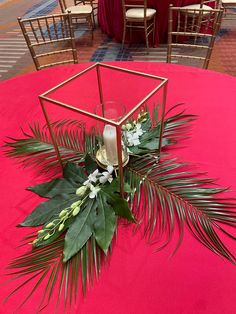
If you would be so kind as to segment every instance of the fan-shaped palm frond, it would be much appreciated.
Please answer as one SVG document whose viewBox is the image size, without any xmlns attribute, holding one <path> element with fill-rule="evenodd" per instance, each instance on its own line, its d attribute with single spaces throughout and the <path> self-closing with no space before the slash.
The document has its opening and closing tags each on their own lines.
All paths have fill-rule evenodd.
<svg viewBox="0 0 236 314">
<path fill-rule="evenodd" d="M 47 305 L 52 297 L 57 296 L 57 304 L 59 305 L 60 299 L 64 300 L 65 308 L 68 304 L 70 305 L 77 300 L 79 288 L 82 282 L 83 293 L 85 294 L 88 286 L 94 283 L 94 281 L 98 278 L 102 265 L 107 258 L 97 244 L 94 237 L 93 237 L 85 244 L 83 248 L 66 263 L 63 262 L 64 237 L 61 237 L 49 245 L 42 247 L 36 247 L 31 251 L 16 259 L 10 264 L 8 268 L 18 270 L 8 273 L 15 276 L 9 280 L 11 281 L 24 277 L 24 282 L 15 288 L 8 296 L 5 301 L 25 285 L 31 281 L 35 283 L 34 287 L 21 303 L 20 308 L 24 304 L 38 287 L 40 284 L 44 283 L 45 289 L 39 304 L 38 311 Z M 111 252 L 111 245 L 109 251 Z M 55 289 L 56 286 L 58 290 Z"/>
<path fill-rule="evenodd" d="M 217 230 L 223 232 L 233 239 L 235 237 L 228 232 L 219 224 L 224 224 L 236 227 L 236 201 L 233 199 L 227 199 L 224 197 L 219 197 L 221 193 L 226 191 L 226 189 L 210 187 L 214 184 L 214 180 L 207 178 L 203 178 L 199 175 L 186 170 L 186 165 L 173 159 L 167 159 L 157 163 L 153 156 L 142 156 L 142 158 L 132 157 L 128 165 L 125 170 L 126 181 L 137 191 L 136 196 L 132 201 L 132 206 L 133 212 L 140 225 L 144 226 L 144 233 L 150 242 L 160 241 L 158 250 L 164 247 L 171 241 L 174 231 L 179 230 L 179 239 L 176 250 L 180 244 L 183 237 L 184 225 L 188 226 L 195 238 L 215 253 L 224 257 L 234 263 L 236 259 L 220 239 Z"/>
<path fill-rule="evenodd" d="M 38 167 L 40 171 L 46 173 L 52 170 L 52 171 L 56 172 L 59 170 L 59 166 L 57 157 L 49 131 L 46 125 L 42 127 L 36 122 L 30 129 L 32 134 L 22 133 L 26 137 L 21 139 L 9 138 L 10 141 L 7 141 L 5 147 L 7 147 L 6 152 L 7 156 L 19 159 L 25 167 Z M 64 121 L 58 121 L 52 124 L 52 128 L 56 142 L 57 143 L 63 165 L 64 165 L 69 161 L 79 163 L 83 161 L 87 152 L 94 156 L 97 148 L 96 138 L 94 134 L 94 130 L 89 134 L 84 131 L 83 123 L 76 121 L 66 120 Z M 191 121 L 195 119 L 195 115 L 186 114 L 182 111 L 172 116 L 169 116 L 172 111 L 181 107 L 181 104 L 177 104 L 168 111 L 164 123 L 164 132 L 163 136 L 168 139 L 167 143 L 175 143 L 181 139 L 186 138 L 186 126 L 188 126 Z"/>
</svg>

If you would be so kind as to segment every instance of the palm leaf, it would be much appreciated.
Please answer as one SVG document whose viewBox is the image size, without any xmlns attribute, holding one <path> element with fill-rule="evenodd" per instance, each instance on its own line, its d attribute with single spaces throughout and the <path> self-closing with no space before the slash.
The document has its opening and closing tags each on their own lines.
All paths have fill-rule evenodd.
<svg viewBox="0 0 236 314">
<path fill-rule="evenodd" d="M 154 157 L 149 155 L 141 158 L 134 157 L 133 156 L 125 170 L 126 181 L 136 190 L 142 192 L 135 194 L 140 196 L 136 196 L 132 201 L 132 208 L 134 214 L 138 220 L 138 227 L 144 227 L 144 234 L 147 238 L 149 242 L 159 242 L 158 251 L 169 244 L 173 236 L 175 229 L 179 230 L 179 240 L 176 247 L 176 251 L 182 241 L 185 224 L 192 233 L 196 239 L 212 251 L 217 254 L 224 257 L 235 264 L 235 256 L 229 251 L 220 238 L 217 231 L 221 231 L 234 239 L 234 236 L 222 227 L 223 224 L 236 227 L 236 203 L 234 199 L 227 199 L 220 195 L 228 189 L 225 189 L 212 187 L 214 183 L 213 179 L 203 177 L 199 174 L 194 174 L 186 169 L 186 165 L 173 159 L 167 159 L 157 163 Z"/>
<path fill-rule="evenodd" d="M 31 134 L 23 132 L 24 138 L 9 138 L 5 145 L 6 149 L 6 156 L 16 158 L 26 167 L 38 167 L 41 172 L 47 173 L 50 171 L 58 172 L 60 170 L 57 157 L 48 129 L 46 125 L 42 127 L 36 122 L 34 125 L 30 126 Z M 61 157 L 64 166 L 68 161 L 78 163 L 83 162 L 87 152 L 94 156 L 97 148 L 96 138 L 94 134 L 94 128 L 89 135 L 84 130 L 83 124 L 72 120 L 67 120 L 63 121 L 57 121 L 51 125 Z M 177 104 L 170 110 L 166 113 L 166 117 L 164 123 L 164 138 L 169 140 L 165 142 L 176 143 L 178 140 L 186 138 L 187 127 L 191 121 L 195 119 L 195 115 L 185 114 L 184 110 L 176 114 L 169 116 L 174 110 L 178 110 L 181 104 Z"/>
<path fill-rule="evenodd" d="M 24 277 L 24 282 L 17 286 L 8 296 L 5 300 L 6 301 L 21 288 L 31 281 L 36 280 L 34 288 L 29 293 L 22 302 L 19 307 L 21 307 L 31 296 L 38 287 L 42 284 L 44 284 L 44 292 L 39 303 L 38 311 L 42 310 L 50 301 L 51 298 L 57 296 L 57 306 L 59 306 L 61 299 L 64 299 L 64 306 L 70 305 L 77 300 L 79 288 L 82 282 L 82 288 L 84 295 L 89 285 L 93 284 L 98 277 L 101 270 L 102 265 L 107 258 L 97 244 L 93 236 L 81 249 L 81 250 L 66 263 L 63 263 L 64 236 L 48 245 L 43 247 L 37 247 L 14 260 L 8 267 L 10 269 L 16 269 L 15 271 L 11 271 L 8 275 L 15 276 L 9 280 L 12 281 Z M 57 286 L 58 291 L 54 290 Z"/>
<path fill-rule="evenodd" d="M 47 125 L 41 127 L 38 122 L 29 127 L 32 134 L 31 135 L 23 132 L 24 138 L 17 139 L 13 138 L 9 138 L 10 141 L 6 142 L 6 147 L 8 147 L 6 151 L 7 156 L 17 158 L 23 163 L 24 167 L 38 167 L 41 172 L 47 173 L 52 170 L 58 172 L 60 168 L 54 146 Z M 53 131 L 55 140 L 59 149 L 63 166 L 69 161 L 79 163 L 83 161 L 87 152 L 91 152 L 93 150 L 94 142 L 84 131 L 83 123 L 72 120 L 65 120 L 61 121 L 58 121 L 52 124 L 51 127 Z"/>
<path fill-rule="evenodd" d="M 186 135 L 189 131 L 189 123 L 196 119 L 196 116 L 191 114 L 187 114 L 186 115 L 185 110 L 181 110 L 181 111 L 174 115 L 170 115 L 173 111 L 178 110 L 180 109 L 183 104 L 179 103 L 172 107 L 165 113 L 164 128 L 163 137 L 169 140 L 170 143 L 176 143 L 180 140 L 186 139 Z"/>
</svg>

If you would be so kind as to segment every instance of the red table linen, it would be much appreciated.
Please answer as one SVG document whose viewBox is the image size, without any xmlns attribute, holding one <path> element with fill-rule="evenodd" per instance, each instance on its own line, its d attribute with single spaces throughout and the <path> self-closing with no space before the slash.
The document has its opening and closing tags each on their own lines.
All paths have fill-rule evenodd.
<svg viewBox="0 0 236 314">
<path fill-rule="evenodd" d="M 154 253 L 156 247 L 147 245 L 139 233 L 132 235 L 132 227 L 120 227 L 112 256 L 101 272 L 100 278 L 88 292 L 86 298 L 80 297 L 78 304 L 72 306 L 66 313 L 91 314 L 196 314 L 204 313 L 209 314 L 236 313 L 235 293 L 236 285 L 236 266 L 218 257 L 196 241 L 186 228 L 182 245 L 175 255 L 170 257 L 177 242 L 177 233 L 170 245 L 160 253 Z M 171 64 L 123 62 L 112 64 L 169 78 L 167 101 L 167 108 L 182 102 L 188 113 L 197 115 L 198 119 L 192 123 L 191 136 L 177 145 L 172 154 L 180 159 L 191 163 L 197 171 L 208 172 L 209 177 L 218 178 L 219 186 L 229 186 L 235 191 L 236 187 L 236 126 L 235 122 L 236 112 L 236 79 L 219 73 Z M 41 179 L 37 179 L 32 169 L 23 169 L 16 161 L 5 157 L 1 149 L 0 187 L 1 191 L 1 217 L 0 240 L 1 255 L 0 266 L 1 282 L 5 281 L 6 267 L 11 260 L 25 251 L 25 247 L 17 247 L 24 235 L 30 233 L 26 228 L 16 228 L 17 224 L 22 221 L 41 200 L 25 190 L 28 186 L 38 184 Z M 0 121 L 1 147 L 8 136 L 21 137 L 20 127 L 26 128 L 28 123 L 43 119 L 39 102 L 38 95 L 47 90 L 88 66 L 88 64 L 56 67 L 11 79 L 0 84 L 0 100 L 1 112 Z M 35 314 L 40 295 L 42 295 L 44 288 L 37 290 L 23 307 L 15 311 L 19 303 L 33 287 L 33 282 L 18 292 L 6 304 L 0 303 L 0 313 Z M 16 286 L 15 281 L 0 287 L 2 300 Z M 55 304 L 54 300 L 41 313 L 53 313 Z M 227 239 L 227 245 L 236 253 L 236 243 Z M 60 307 L 58 313 L 63 313 L 63 307 Z M 236 196 L 234 191 L 231 195 Z"/>
</svg>

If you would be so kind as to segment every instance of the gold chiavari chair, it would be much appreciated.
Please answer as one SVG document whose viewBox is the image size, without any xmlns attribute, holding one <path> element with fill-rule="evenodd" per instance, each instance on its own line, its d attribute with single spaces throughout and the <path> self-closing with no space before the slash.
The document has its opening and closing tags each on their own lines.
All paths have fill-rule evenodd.
<svg viewBox="0 0 236 314">
<path fill-rule="evenodd" d="M 92 11 L 93 25 L 94 29 L 96 26 L 96 19 L 95 17 L 97 16 L 98 8 L 98 0 L 82 0 L 84 1 L 80 0 L 74 0 L 74 4 L 75 6 L 81 4 L 81 1 L 83 2 L 83 5 L 90 5 L 92 7 Z"/>
<path fill-rule="evenodd" d="M 132 34 L 132 29 L 144 31 L 147 50 L 148 52 L 149 46 L 149 37 L 152 33 L 153 37 L 153 42 L 154 40 L 155 30 L 155 26 L 156 10 L 152 8 L 147 8 L 147 0 L 122 0 L 123 16 L 123 23 L 124 25 L 123 32 L 122 47 L 123 49 L 126 36 L 126 30 L 129 29 L 130 31 L 130 38 Z"/>
<path fill-rule="evenodd" d="M 73 22 L 74 24 L 78 24 L 80 20 L 81 21 L 85 21 L 86 22 L 91 33 L 91 37 L 93 40 L 93 30 L 94 26 L 93 15 L 93 11 L 92 0 L 89 0 L 90 4 L 86 4 L 84 0 L 78 0 L 76 1 L 76 5 L 72 5 L 72 6 L 68 4 L 68 0 L 59 0 L 60 7 L 62 12 L 65 13 L 71 13 Z"/>
<path fill-rule="evenodd" d="M 181 59 L 181 64 L 185 64 L 195 66 L 200 66 L 205 69 L 208 67 L 214 43 L 220 27 L 223 13 L 223 9 L 213 9 L 209 10 L 201 9 L 188 9 L 181 7 L 174 7 L 170 4 L 169 10 L 168 33 L 167 63 L 178 63 Z"/>
<path fill-rule="evenodd" d="M 221 0 L 221 3 L 224 10 L 224 19 L 228 20 L 232 20 L 236 19 L 236 0 Z"/>
<path fill-rule="evenodd" d="M 72 25 L 71 16 L 70 14 L 54 14 L 56 15 L 51 15 L 32 18 L 24 19 L 18 18 L 18 21 L 27 44 L 36 68 L 38 70 L 48 67 L 69 63 L 78 63 L 77 54 L 75 44 L 74 34 Z"/>
</svg>

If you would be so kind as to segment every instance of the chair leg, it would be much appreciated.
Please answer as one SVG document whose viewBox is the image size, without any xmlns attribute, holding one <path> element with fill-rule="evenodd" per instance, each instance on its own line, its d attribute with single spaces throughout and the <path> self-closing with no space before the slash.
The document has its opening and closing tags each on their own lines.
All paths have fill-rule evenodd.
<svg viewBox="0 0 236 314">
<path fill-rule="evenodd" d="M 149 54 L 149 42 L 148 38 L 147 25 L 146 20 L 144 23 L 145 33 L 145 37 L 147 50 L 147 54 Z"/>
<path fill-rule="evenodd" d="M 92 42 L 93 40 L 93 34 L 94 26 L 92 17 L 90 14 L 89 19 L 89 21 L 91 33 Z"/>
<path fill-rule="evenodd" d="M 125 21 L 123 31 L 122 44 L 122 51 L 124 48 L 124 46 L 126 34 L 126 23 Z"/>
<path fill-rule="evenodd" d="M 94 11 L 92 11 L 92 17 L 93 25 L 93 29 L 97 28 L 96 27 L 96 25 L 95 18 Z"/>
<path fill-rule="evenodd" d="M 227 8 L 223 5 L 222 6 L 223 10 L 224 14 L 223 13 L 223 18 L 225 18 L 227 14 L 227 10 L 226 12 Z"/>
<path fill-rule="evenodd" d="M 132 31 L 133 25 L 132 27 L 132 22 L 130 22 L 129 35 L 129 40 L 133 39 L 132 38 Z"/>
<path fill-rule="evenodd" d="M 155 33 L 156 21 L 156 17 L 154 14 L 153 23 L 153 31 L 152 29 L 153 35 L 153 48 L 155 44 Z"/>
</svg>

